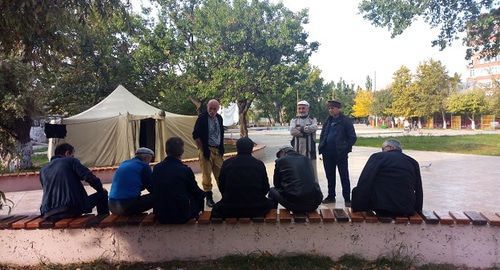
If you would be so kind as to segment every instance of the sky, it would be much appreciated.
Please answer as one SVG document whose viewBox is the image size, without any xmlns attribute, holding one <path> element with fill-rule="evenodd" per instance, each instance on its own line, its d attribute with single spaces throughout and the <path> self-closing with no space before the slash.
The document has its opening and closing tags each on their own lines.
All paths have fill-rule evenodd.
<svg viewBox="0 0 500 270">
<path fill-rule="evenodd" d="M 325 82 L 332 81 L 338 81 L 341 77 L 348 83 L 358 85 L 364 88 L 367 76 L 370 76 L 377 90 L 383 89 L 389 86 L 392 80 L 393 73 L 403 65 L 407 67 L 414 73 L 421 62 L 432 59 L 441 61 L 445 65 L 450 76 L 456 72 L 461 75 L 461 80 L 465 81 L 467 74 L 465 55 L 466 47 L 462 45 L 462 41 L 458 40 L 444 50 L 431 46 L 431 41 L 438 36 L 439 29 L 432 29 L 420 19 L 416 21 L 399 36 L 391 38 L 388 29 L 374 27 L 358 13 L 358 5 L 361 0 L 269 0 L 274 3 L 282 2 L 286 7 L 295 12 L 305 8 L 309 8 L 309 24 L 303 26 L 309 34 L 309 41 L 316 41 L 320 43 L 318 51 L 313 54 L 310 60 L 311 64 L 321 69 Z M 131 0 L 135 10 L 142 4 L 148 6 L 149 0 Z"/>
<path fill-rule="evenodd" d="M 456 72 L 462 75 L 462 81 L 466 80 L 467 74 L 465 55 L 466 47 L 462 45 L 462 41 L 458 40 L 443 51 L 431 46 L 431 42 L 439 33 L 438 29 L 432 29 L 422 21 L 415 21 L 403 34 L 392 39 L 387 28 L 378 28 L 373 26 L 358 13 L 358 5 L 360 1 L 354 0 L 345 1 L 333 0 L 282 0 L 283 4 L 294 12 L 305 8 L 309 8 L 309 24 L 304 26 L 305 30 L 309 33 L 309 41 L 316 41 L 320 43 L 319 49 L 311 58 L 311 63 L 322 70 L 322 77 L 327 81 L 337 81 L 342 78 L 349 83 L 353 83 L 364 87 L 368 75 L 373 79 L 375 78 L 377 90 L 385 88 L 391 83 L 393 73 L 403 65 L 407 66 L 413 73 L 421 62 L 431 59 L 440 60 L 446 67 L 451 76 Z"/>
</svg>

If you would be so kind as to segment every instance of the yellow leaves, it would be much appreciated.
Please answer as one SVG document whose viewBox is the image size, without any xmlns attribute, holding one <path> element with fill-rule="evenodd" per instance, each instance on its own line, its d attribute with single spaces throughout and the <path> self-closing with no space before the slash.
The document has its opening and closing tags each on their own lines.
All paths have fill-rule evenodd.
<svg viewBox="0 0 500 270">
<path fill-rule="evenodd" d="M 352 116 L 357 117 L 366 117 L 370 115 L 370 109 L 373 102 L 373 94 L 371 91 L 365 90 L 359 90 L 356 94 L 354 101 L 353 110 Z"/>
</svg>

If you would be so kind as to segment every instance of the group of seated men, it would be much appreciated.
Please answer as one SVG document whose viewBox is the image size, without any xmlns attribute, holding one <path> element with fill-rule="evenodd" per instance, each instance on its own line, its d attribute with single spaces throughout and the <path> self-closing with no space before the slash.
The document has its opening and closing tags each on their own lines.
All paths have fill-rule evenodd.
<svg viewBox="0 0 500 270">
<path fill-rule="evenodd" d="M 95 206 L 99 215 L 111 212 L 120 215 L 132 215 L 142 213 L 152 208 L 157 220 L 162 223 L 184 223 L 191 219 L 196 218 L 203 209 L 205 193 L 199 188 L 192 170 L 181 162 L 181 158 L 184 151 L 184 142 L 179 137 L 172 137 L 166 141 L 165 146 L 167 157 L 151 169 L 149 165 L 154 156 L 154 152 L 147 148 L 139 148 L 132 159 L 122 162 L 114 174 L 109 197 L 100 180 L 92 172 L 73 157 L 75 150 L 71 145 L 66 143 L 58 146 L 49 164 L 43 167 L 40 173 L 40 179 L 43 189 L 43 197 L 40 211 L 44 218 L 55 220 L 63 218 L 74 217 L 91 212 Z M 274 187 L 270 188 L 269 181 L 264 163 L 251 155 L 255 142 L 244 136 L 236 142 L 237 155 L 224 161 L 221 170 L 218 183 L 222 198 L 213 208 L 211 217 L 230 218 L 253 217 L 265 215 L 270 209 L 276 209 L 278 203 L 294 213 L 304 213 L 316 210 L 324 197 L 315 178 L 313 168 L 308 158 L 295 152 L 291 146 L 281 147 L 277 153 L 273 178 Z M 368 161 L 353 192 L 352 207 L 353 211 L 363 211 L 374 210 L 377 214 L 386 216 L 411 215 L 422 210 L 422 185 L 418 163 L 412 158 L 402 153 L 400 143 L 395 140 L 388 140 L 383 144 L 382 152 L 373 154 Z M 87 182 L 97 192 L 89 196 L 82 184 L 82 180 Z M 145 188 L 150 193 L 140 195 Z"/>
</svg>

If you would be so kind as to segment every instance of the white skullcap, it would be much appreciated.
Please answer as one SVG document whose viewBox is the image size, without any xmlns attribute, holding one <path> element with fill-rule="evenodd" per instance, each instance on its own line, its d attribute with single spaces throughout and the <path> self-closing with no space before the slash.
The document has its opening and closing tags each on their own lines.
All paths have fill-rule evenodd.
<svg viewBox="0 0 500 270">
<path fill-rule="evenodd" d="M 300 101 L 296 104 L 299 105 L 304 105 L 309 107 L 310 105 L 307 101 L 303 100 L 301 101 Z"/>
<path fill-rule="evenodd" d="M 135 153 L 136 155 L 143 154 L 147 154 L 153 156 L 154 156 L 154 152 L 150 149 L 145 147 L 140 147 L 140 149 L 139 147 Z"/>
</svg>

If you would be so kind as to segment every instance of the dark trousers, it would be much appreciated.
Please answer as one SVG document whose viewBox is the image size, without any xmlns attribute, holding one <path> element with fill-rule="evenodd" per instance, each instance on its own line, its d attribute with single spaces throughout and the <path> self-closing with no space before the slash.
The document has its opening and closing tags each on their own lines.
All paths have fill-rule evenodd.
<svg viewBox="0 0 500 270">
<path fill-rule="evenodd" d="M 237 205 L 239 206 L 224 204 L 223 199 L 215 204 L 212 210 L 211 216 L 219 218 L 251 218 L 255 217 L 264 216 L 269 210 L 277 208 L 277 203 L 270 199 L 266 198 L 263 204 L 255 207 Z"/>
<path fill-rule="evenodd" d="M 64 218 L 68 218 L 77 217 L 83 214 L 92 212 L 94 207 L 97 207 L 97 211 L 98 215 L 109 214 L 108 201 L 108 193 L 105 189 L 101 191 L 97 192 L 90 195 L 85 198 L 85 205 L 83 209 L 73 209 L 66 207 L 57 208 L 50 211 L 44 214 L 44 218 L 48 220 L 52 220 L 54 221 L 59 220 Z"/>
<path fill-rule="evenodd" d="M 133 215 L 142 213 L 152 208 L 153 206 L 153 199 L 152 194 L 147 194 L 134 199 L 120 200 L 109 199 L 109 207 L 112 213 L 118 215 Z"/>
<path fill-rule="evenodd" d="M 335 155 L 323 154 L 323 163 L 325 172 L 328 182 L 328 196 L 334 198 L 336 197 L 336 172 L 335 170 L 338 166 L 338 169 L 340 176 L 342 188 L 342 193 L 343 197 L 346 202 L 350 202 L 350 184 L 348 168 L 348 154 L 340 156 Z"/>
<path fill-rule="evenodd" d="M 271 200 L 275 202 L 280 204 L 288 210 L 293 212 L 294 213 L 303 213 L 312 211 L 316 210 L 318 206 L 321 201 L 321 197 L 318 199 L 320 199 L 318 203 L 313 205 L 312 206 L 310 202 L 304 202 L 300 204 L 291 202 L 285 198 L 281 193 L 280 195 L 280 191 L 275 188 L 271 188 L 268 195 Z"/>
</svg>

